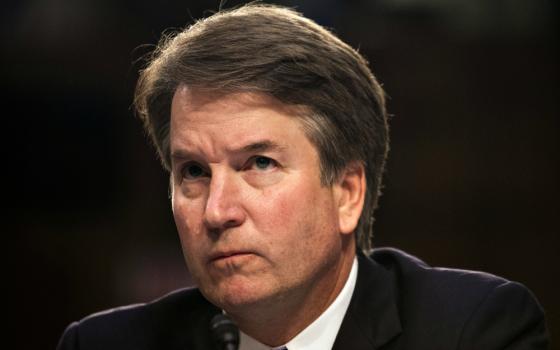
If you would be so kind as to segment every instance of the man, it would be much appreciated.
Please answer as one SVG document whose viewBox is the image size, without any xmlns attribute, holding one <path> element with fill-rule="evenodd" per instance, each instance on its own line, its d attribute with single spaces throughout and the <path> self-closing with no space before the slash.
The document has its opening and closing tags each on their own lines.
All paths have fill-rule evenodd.
<svg viewBox="0 0 560 350">
<path fill-rule="evenodd" d="M 531 293 L 520 284 L 484 273 L 432 268 L 413 257 L 395 249 L 370 249 L 373 215 L 378 199 L 388 146 L 388 129 L 383 92 L 361 55 L 323 28 L 292 10 L 269 5 L 254 4 L 212 15 L 163 42 L 138 81 L 135 104 L 170 176 L 172 208 L 188 267 L 198 288 L 178 291 L 151 303 L 113 310 L 89 317 L 67 328 L 58 349 L 214 349 L 211 320 L 224 312 L 234 321 L 241 333 L 240 349 L 482 349 L 543 349 L 548 346 L 543 312 Z"/>
</svg>

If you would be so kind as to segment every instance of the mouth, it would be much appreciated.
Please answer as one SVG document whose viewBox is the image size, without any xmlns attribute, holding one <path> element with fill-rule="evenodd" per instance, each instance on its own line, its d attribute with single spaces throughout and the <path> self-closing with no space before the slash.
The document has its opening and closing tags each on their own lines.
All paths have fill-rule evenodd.
<svg viewBox="0 0 560 350">
<path fill-rule="evenodd" d="M 239 250 L 233 250 L 231 251 L 223 251 L 214 253 L 210 255 L 210 262 L 211 262 L 239 257 L 241 257 L 249 255 L 254 255 L 254 253 L 249 251 Z"/>
<path fill-rule="evenodd" d="M 234 250 L 230 251 L 221 251 L 211 254 L 210 257 L 209 262 L 212 263 L 226 261 L 230 261 L 237 260 L 255 255 L 255 253 L 250 251 Z"/>
</svg>

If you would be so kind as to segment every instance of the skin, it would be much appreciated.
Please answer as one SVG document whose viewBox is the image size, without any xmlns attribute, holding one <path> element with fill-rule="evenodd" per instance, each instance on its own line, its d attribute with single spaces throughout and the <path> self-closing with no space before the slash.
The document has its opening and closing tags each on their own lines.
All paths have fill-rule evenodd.
<svg viewBox="0 0 560 350">
<path fill-rule="evenodd" d="M 244 332 L 271 346 L 284 344 L 300 332 L 324 311 L 336 297 L 346 282 L 355 254 L 354 231 L 362 208 L 366 186 L 363 165 L 353 162 L 333 186 L 323 186 L 320 181 L 319 158 L 316 148 L 307 138 L 297 117 L 297 108 L 287 106 L 264 94 L 250 93 L 219 94 L 192 90 L 183 86 L 177 89 L 172 102 L 170 136 L 172 160 L 172 207 L 187 265 L 201 291 L 207 299 L 227 312 Z"/>
</svg>

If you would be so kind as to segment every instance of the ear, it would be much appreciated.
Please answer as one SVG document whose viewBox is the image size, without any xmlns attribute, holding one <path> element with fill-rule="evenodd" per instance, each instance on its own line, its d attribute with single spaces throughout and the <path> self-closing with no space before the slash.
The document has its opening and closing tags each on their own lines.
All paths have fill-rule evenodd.
<svg viewBox="0 0 560 350">
<path fill-rule="evenodd" d="M 342 175 L 335 185 L 335 193 L 338 209 L 339 231 L 344 234 L 352 234 L 357 226 L 362 211 L 365 199 L 366 187 L 365 168 L 362 162 L 355 161 L 348 164 Z"/>
</svg>

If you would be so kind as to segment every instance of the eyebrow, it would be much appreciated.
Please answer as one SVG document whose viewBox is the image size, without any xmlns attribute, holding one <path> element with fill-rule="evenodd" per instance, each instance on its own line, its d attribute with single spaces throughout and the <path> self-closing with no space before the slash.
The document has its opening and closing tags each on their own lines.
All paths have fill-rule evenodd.
<svg viewBox="0 0 560 350">
<path fill-rule="evenodd" d="M 264 140 L 262 141 L 257 141 L 242 147 L 238 150 L 232 151 L 235 153 L 250 153 L 254 152 L 275 151 L 280 151 L 285 149 L 286 147 L 278 144 L 278 143 L 268 140 Z"/>
<path fill-rule="evenodd" d="M 252 153 L 270 151 L 281 151 L 286 149 L 286 146 L 282 145 L 270 140 L 260 140 L 235 149 L 229 150 L 230 153 Z M 192 158 L 193 154 L 188 151 L 179 149 L 172 152 L 170 156 L 174 159 L 183 159 Z"/>
</svg>

